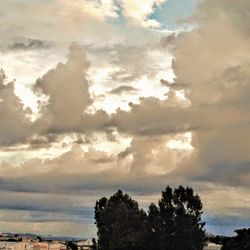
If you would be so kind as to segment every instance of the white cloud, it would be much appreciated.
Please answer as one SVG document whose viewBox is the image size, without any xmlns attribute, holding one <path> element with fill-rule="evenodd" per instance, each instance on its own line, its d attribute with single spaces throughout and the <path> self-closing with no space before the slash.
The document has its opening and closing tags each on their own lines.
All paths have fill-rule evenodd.
<svg viewBox="0 0 250 250">
<path fill-rule="evenodd" d="M 138 1 L 130 0 L 120 0 L 123 10 L 123 14 L 127 20 L 129 24 L 137 26 L 141 26 L 147 28 L 158 28 L 162 25 L 156 20 L 152 19 L 150 19 L 150 15 L 153 13 L 155 8 L 160 6 L 160 5 L 166 1 L 167 0 L 136 0 Z"/>
</svg>

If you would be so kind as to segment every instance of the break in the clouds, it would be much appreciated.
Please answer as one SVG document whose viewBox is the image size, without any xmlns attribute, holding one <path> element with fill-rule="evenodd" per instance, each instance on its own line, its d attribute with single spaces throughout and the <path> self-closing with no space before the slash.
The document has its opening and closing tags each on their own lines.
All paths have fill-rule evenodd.
<svg viewBox="0 0 250 250">
<path fill-rule="evenodd" d="M 49 234 L 94 236 L 93 209 L 95 200 L 104 195 L 110 195 L 120 187 L 134 196 L 145 209 L 151 201 L 157 201 L 161 190 L 168 184 L 175 186 L 182 184 L 192 186 L 200 195 L 204 204 L 204 215 L 209 232 L 229 234 L 238 227 L 244 226 L 249 214 L 249 164 L 250 160 L 249 101 L 250 58 L 249 54 L 250 34 L 248 29 L 250 4 L 247 0 L 218 0 L 188 1 L 181 7 L 172 0 L 165 1 L 161 0 L 133 1 L 127 0 L 111 1 L 20 1 L 4 1 L 0 8 L 1 65 L 0 84 L 0 186 L 1 194 L 0 211 L 1 231 L 23 231 Z M 173 14 L 163 19 L 164 12 Z"/>
</svg>

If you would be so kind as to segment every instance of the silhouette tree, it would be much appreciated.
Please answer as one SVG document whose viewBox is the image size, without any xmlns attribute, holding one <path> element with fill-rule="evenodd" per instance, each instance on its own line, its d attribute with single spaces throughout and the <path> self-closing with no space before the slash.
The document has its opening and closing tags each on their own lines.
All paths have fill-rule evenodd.
<svg viewBox="0 0 250 250">
<path fill-rule="evenodd" d="M 44 240 L 40 237 L 42 236 L 37 236 L 36 239 L 38 242 L 42 242 Z"/>
<path fill-rule="evenodd" d="M 160 215 L 160 211 L 158 207 L 153 203 L 152 202 L 150 206 L 149 206 L 147 222 L 147 234 L 146 241 L 147 249 L 156 250 L 160 249 L 161 237 L 160 231 L 161 233 L 162 231 L 162 220 Z"/>
<path fill-rule="evenodd" d="M 108 204 L 108 200 L 105 196 L 98 201 L 96 202 L 95 209 L 95 222 L 98 229 L 98 248 L 102 250 L 109 250 L 109 244 L 111 237 L 112 233 L 111 228 L 111 219 L 108 213 L 107 214 Z"/>
<path fill-rule="evenodd" d="M 67 242 L 67 249 L 76 250 L 78 249 L 76 243 L 74 242 L 72 241 L 74 240 Z"/>
<path fill-rule="evenodd" d="M 160 213 L 162 220 L 162 226 L 159 233 L 162 239 L 159 249 L 184 250 L 182 249 L 191 250 L 202 250 L 204 246 L 205 236 L 204 225 L 206 224 L 201 220 L 202 210 L 202 204 L 200 199 L 198 195 L 194 195 L 192 188 L 188 187 L 186 189 L 180 186 L 174 190 L 168 186 L 162 193 L 162 197 L 159 203 Z"/>
<path fill-rule="evenodd" d="M 91 250 L 97 250 L 98 248 L 97 247 L 97 243 L 95 237 L 94 239 L 93 237 L 92 242 Z"/>
<path fill-rule="evenodd" d="M 162 197 L 159 202 L 160 216 L 161 216 L 162 224 L 158 233 L 160 236 L 160 240 L 161 238 L 159 249 L 174 249 L 175 229 L 174 216 L 175 208 L 173 204 L 173 193 L 172 189 L 168 185 L 165 190 L 165 191 L 162 192 Z"/>
<path fill-rule="evenodd" d="M 242 228 L 244 229 L 235 230 L 235 231 L 237 235 L 234 237 L 224 239 L 223 245 L 221 249 L 222 250 L 249 250 L 250 248 L 250 228 L 248 229 Z"/>
<path fill-rule="evenodd" d="M 201 218 L 202 212 L 202 204 L 198 195 L 194 194 L 192 188 L 184 188 L 180 186 L 174 190 L 168 186 L 162 193 L 162 197 L 159 201 L 159 207 L 153 203 L 149 207 L 147 215 L 143 210 L 139 209 L 137 202 L 133 200 L 126 194 L 120 190 L 108 199 L 104 197 L 96 202 L 95 211 L 95 218 L 98 231 L 98 250 L 167 250 L 202 250 L 204 245 L 205 239 L 204 223 Z"/>
<path fill-rule="evenodd" d="M 138 207 L 138 203 L 130 198 L 127 194 L 123 194 L 122 190 L 117 190 L 119 191 L 108 199 L 105 197 L 96 202 L 95 211 L 95 217 L 96 223 L 98 230 L 98 246 L 100 250 L 142 250 L 146 250 L 145 245 L 145 240 L 147 216 L 145 212 Z"/>
</svg>

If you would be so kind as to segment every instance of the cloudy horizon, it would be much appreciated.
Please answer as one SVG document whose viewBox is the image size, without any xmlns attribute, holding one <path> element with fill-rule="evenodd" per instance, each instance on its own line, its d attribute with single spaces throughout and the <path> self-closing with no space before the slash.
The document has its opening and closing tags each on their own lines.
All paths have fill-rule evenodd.
<svg viewBox="0 0 250 250">
<path fill-rule="evenodd" d="M 95 201 L 103 196 L 109 196 L 121 188 L 139 202 L 140 207 L 147 208 L 151 202 L 157 202 L 163 189 L 168 185 L 175 187 L 180 185 L 192 187 L 202 200 L 207 233 L 231 235 L 235 229 L 250 226 L 249 168 L 250 156 L 250 119 L 248 94 L 250 90 L 250 34 L 248 26 L 250 19 L 250 2 L 246 0 L 95 0 L 29 0 L 2 0 L 0 11 L 0 205 L 0 232 L 14 232 L 93 237 L 96 233 L 93 215 Z"/>
</svg>

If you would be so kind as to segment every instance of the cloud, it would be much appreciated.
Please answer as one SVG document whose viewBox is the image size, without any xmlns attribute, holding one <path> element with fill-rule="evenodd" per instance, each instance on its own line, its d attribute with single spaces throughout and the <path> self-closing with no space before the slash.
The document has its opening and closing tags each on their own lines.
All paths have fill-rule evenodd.
<svg viewBox="0 0 250 250">
<path fill-rule="evenodd" d="M 165 147 L 165 141 L 169 138 L 155 137 L 135 138 L 128 149 L 119 155 L 120 159 L 116 163 L 116 157 L 111 157 L 104 153 L 93 149 L 85 154 L 77 147 L 53 160 L 25 162 L 22 166 L 9 166 L 1 165 L 1 190 L 0 212 L 3 223 L 1 229 L 7 222 L 18 223 L 27 223 L 24 228 L 32 224 L 41 223 L 45 225 L 52 223 L 79 223 L 83 226 L 93 224 L 93 207 L 96 200 L 103 196 L 107 196 L 119 188 L 121 188 L 138 199 L 141 205 L 145 207 L 152 201 L 157 202 L 161 191 L 167 184 L 175 186 L 178 184 L 191 185 L 185 173 L 176 175 L 172 170 L 180 165 L 181 158 L 184 163 L 189 159 L 189 155 L 182 155 Z M 196 181 L 191 183 L 195 190 L 200 194 L 204 205 L 205 214 L 212 216 L 245 216 L 248 210 L 242 214 L 241 207 L 249 208 L 249 202 L 247 198 L 248 189 L 243 187 L 228 187 L 227 183 L 223 184 L 213 184 L 209 181 Z M 10 214 L 15 212 L 23 217 L 8 219 L 5 211 Z M 129 155 L 133 155 L 132 162 L 124 161 Z M 92 226 L 90 233 L 96 231 Z M 64 230 L 68 234 L 73 231 Z M 84 227 L 81 232 L 86 233 Z M 148 171 L 146 175 L 144 170 Z"/>
<path fill-rule="evenodd" d="M 136 2 L 132 0 L 120 0 L 123 11 L 123 14 L 127 20 L 130 25 L 140 26 L 145 27 L 159 28 L 161 25 L 157 20 L 151 19 L 150 20 L 150 15 L 153 13 L 155 8 L 158 7 L 166 1 L 164 0 L 152 0 L 136 1 Z"/>
<path fill-rule="evenodd" d="M 230 2 L 232 10 L 228 13 L 223 1 L 200 5 L 199 13 L 192 18 L 198 22 L 198 27 L 191 31 L 176 36 L 176 45 L 174 51 L 175 60 L 173 64 L 176 76 L 176 82 L 171 84 L 162 79 L 162 83 L 174 90 L 184 89 L 189 104 L 181 108 L 182 101 L 176 96 L 174 91 L 169 91 L 167 101 L 162 101 L 152 98 L 142 99 L 140 104 L 130 104 L 131 110 L 127 112 L 118 110 L 116 114 L 112 115 L 112 124 L 117 127 L 120 131 L 136 135 L 151 135 L 184 132 L 189 130 L 193 131 L 198 143 L 196 144 L 198 155 L 196 164 L 201 165 L 201 174 L 205 174 L 203 167 L 210 169 L 217 166 L 224 166 L 222 170 L 226 171 L 226 165 L 231 161 L 237 166 L 239 162 L 248 162 L 249 141 L 247 136 L 249 131 L 249 113 L 246 107 L 250 105 L 247 96 L 249 89 L 249 59 L 248 55 L 249 37 L 239 27 L 239 22 L 243 22 L 238 10 L 246 8 L 246 2 L 242 1 L 239 8 L 234 6 L 234 2 Z M 212 19 L 210 15 L 211 11 L 216 13 Z M 219 11 L 214 6 L 221 7 Z M 211 175 L 210 170 L 207 175 Z"/>
<path fill-rule="evenodd" d="M 131 86 L 126 85 L 122 85 L 116 88 L 109 92 L 112 94 L 120 95 L 121 94 L 125 92 L 125 93 L 128 92 L 136 92 L 137 90 L 137 89 Z"/>
<path fill-rule="evenodd" d="M 248 139 L 244 140 L 242 133 L 247 134 L 249 114 L 245 109 L 249 104 L 245 95 L 249 90 L 249 67 L 250 59 L 247 52 L 249 49 L 249 35 L 239 27 L 245 28 L 247 20 L 243 18 L 249 8 L 249 3 L 243 0 L 238 2 L 221 0 L 223 1 L 206 1 L 200 5 L 199 12 L 194 17 L 198 22 L 199 27 L 178 37 L 175 52 L 176 59 L 174 63 L 174 68 L 178 82 L 185 83 L 190 90 L 188 94 L 193 106 L 198 105 L 207 105 L 221 109 L 221 113 L 225 112 L 229 112 L 233 121 L 237 116 L 242 118 L 242 123 L 240 127 L 235 126 L 235 130 L 226 132 L 226 130 L 210 131 L 207 140 L 211 141 L 214 139 L 221 137 L 221 148 L 228 149 L 229 145 L 236 149 L 236 147 L 242 148 L 248 148 Z M 245 150 L 244 157 L 241 153 L 241 160 L 247 156 Z M 224 128 L 228 128 L 228 123 L 224 122 Z M 233 139 L 236 135 L 243 139 Z M 229 156 L 234 152 L 230 150 Z M 214 117 L 212 122 L 216 123 Z M 238 159 L 235 154 L 233 158 Z M 214 132 L 217 136 L 212 136 Z M 213 18 L 210 17 L 213 12 Z"/>
<path fill-rule="evenodd" d="M 148 42 L 148 44 L 144 45 L 141 44 L 137 46 L 133 45 L 121 45 L 121 44 L 114 46 L 113 50 L 112 63 L 117 68 L 111 74 L 112 80 L 124 82 L 125 81 L 129 83 L 137 80 L 146 75 L 149 78 L 153 80 L 156 76 L 158 74 L 163 71 L 167 71 L 168 66 L 171 66 L 171 61 L 172 57 L 167 50 L 162 51 L 160 43 L 159 38 L 154 41 Z"/>
<path fill-rule="evenodd" d="M 129 112 L 118 110 L 111 118 L 112 124 L 117 127 L 119 131 L 133 134 L 144 135 L 156 135 L 154 134 L 162 135 L 170 133 L 182 132 L 186 131 L 190 129 L 191 120 L 188 116 L 188 112 L 186 112 L 181 108 L 175 108 L 171 107 L 171 102 L 167 101 L 163 102 L 156 98 L 146 98 L 142 99 L 140 104 L 130 104 L 131 109 Z"/>
<path fill-rule="evenodd" d="M 14 90 L 14 82 L 7 82 L 7 80 L 3 70 L 1 70 L 0 73 L 0 117 L 1 121 L 0 126 L 0 143 L 3 145 L 15 143 L 23 141 L 30 133 L 30 128 L 31 124 L 27 116 L 27 115 L 31 113 L 30 109 L 25 109 L 20 99 L 15 95 Z"/>
<path fill-rule="evenodd" d="M 118 110 L 116 114 L 112 115 L 112 123 L 121 131 L 135 136 L 157 136 L 188 131 L 193 131 L 193 140 L 192 144 L 195 149 L 191 158 L 184 164 L 180 164 L 168 175 L 177 176 L 195 183 L 197 181 L 208 181 L 212 183 L 223 183 L 227 185 L 246 185 L 248 173 L 250 141 L 248 137 L 249 133 L 249 114 L 248 110 L 249 102 L 247 95 L 249 91 L 249 58 L 248 54 L 249 48 L 249 36 L 244 29 L 240 29 L 239 24 L 244 25 L 244 20 L 239 12 L 243 11 L 243 16 L 249 4 L 245 1 L 240 1 L 239 5 L 231 0 L 226 6 L 224 1 L 208 1 L 201 4 L 197 13 L 192 20 L 197 22 L 197 27 L 190 31 L 180 34 L 175 38 L 174 59 L 173 67 L 176 75 L 176 82 L 172 83 L 162 80 L 163 84 L 172 89 L 167 95 L 167 99 L 163 101 L 152 98 L 142 99 L 140 104 L 130 104 L 131 110 L 127 112 Z M 183 88 L 190 104 L 182 107 L 180 98 L 173 93 Z M 145 149 L 151 144 L 146 139 L 142 144 Z M 135 147 L 130 148 L 136 155 L 140 155 Z M 139 160 L 135 166 L 144 165 L 146 169 L 147 164 L 141 164 Z M 143 161 L 148 162 L 146 152 Z M 129 155 L 129 150 L 124 156 Z M 214 14 L 212 19 L 210 12 Z"/>
<path fill-rule="evenodd" d="M 244 0 L 237 4 L 230 0 L 225 6 L 225 1 L 206 1 L 200 6 L 198 14 L 192 18 L 198 22 L 198 27 L 192 31 L 179 35 L 176 43 L 175 56 L 176 60 L 173 65 L 175 73 L 177 77 L 177 81 L 189 85 L 190 91 L 189 96 L 193 104 L 214 104 L 224 102 L 227 98 L 232 99 L 241 90 L 241 98 L 244 90 L 248 89 L 247 76 L 249 62 L 249 58 L 246 53 L 249 49 L 249 37 L 239 27 L 239 23 L 244 23 L 242 17 L 247 10 L 247 4 Z M 213 18 L 210 17 L 213 12 Z"/>
<path fill-rule="evenodd" d="M 154 136 L 140 137 L 134 137 L 130 145 L 124 149 L 120 148 L 120 153 L 105 152 L 99 149 L 89 147 L 88 151 L 84 152 L 80 145 L 76 145 L 70 150 L 52 159 L 42 159 L 34 158 L 19 164 L 7 162 L 2 162 L 0 166 L 0 184 L 1 190 L 17 192 L 50 193 L 59 193 L 63 194 L 78 193 L 80 194 L 90 190 L 98 192 L 101 190 L 105 191 L 114 190 L 120 187 L 133 192 L 150 192 L 158 190 L 165 185 L 166 180 L 168 179 L 167 175 L 177 167 L 184 160 L 189 158 L 189 153 L 172 150 L 166 147 L 166 143 L 171 137 Z"/>
<path fill-rule="evenodd" d="M 53 43 L 47 41 L 36 39 L 27 38 L 23 37 L 17 37 L 16 39 L 15 37 L 11 43 L 7 45 L 7 49 L 10 50 L 35 50 L 50 49 L 53 45 Z"/>
<path fill-rule="evenodd" d="M 167 49 L 172 50 L 174 48 L 176 40 L 176 38 L 178 34 L 179 33 L 174 33 L 174 32 L 170 34 L 170 35 L 162 37 L 160 41 L 159 47 L 163 49 Z"/>
<path fill-rule="evenodd" d="M 34 122 L 29 119 L 34 115 L 31 109 L 25 107 L 21 99 L 15 94 L 16 90 L 15 82 L 8 82 L 4 72 L 1 70 L 1 92 L 0 98 L 1 116 L 3 121 L 0 126 L 2 130 L 0 145 L 4 146 L 11 144 L 30 144 L 30 148 L 35 148 L 48 147 L 52 142 L 56 142 L 58 137 L 64 134 L 77 133 L 87 134 L 92 132 L 105 130 L 109 128 L 109 116 L 104 110 L 99 110 L 93 114 L 87 113 L 87 109 L 93 102 L 89 89 L 90 84 L 87 78 L 87 74 L 90 64 L 81 48 L 75 44 L 72 44 L 69 49 L 69 54 L 66 63 L 59 63 L 55 68 L 50 70 L 40 78 L 38 78 L 32 88 L 35 92 L 39 110 L 39 114 L 35 114 L 36 118 Z"/>
<path fill-rule="evenodd" d="M 165 81 L 161 81 L 172 89 L 183 88 L 187 97 L 192 104 L 182 111 L 189 113 L 186 117 L 176 111 L 175 121 L 180 115 L 186 122 L 189 118 L 189 128 L 193 130 L 193 140 L 192 144 L 196 149 L 194 157 L 177 171 L 174 175 L 182 175 L 182 171 L 192 183 L 199 181 L 214 183 L 222 183 L 227 187 L 232 186 L 236 187 L 244 186 L 248 191 L 249 187 L 241 176 L 248 176 L 250 141 L 248 137 L 249 133 L 249 115 L 248 108 L 250 103 L 246 96 L 249 91 L 249 67 L 250 59 L 248 55 L 249 47 L 249 35 L 246 29 L 248 18 L 244 19 L 250 7 L 248 2 L 243 0 L 238 2 L 220 0 L 222 1 L 204 1 L 200 3 L 197 13 L 190 19 L 198 25 L 193 30 L 177 35 L 175 43 L 173 68 L 176 75 L 176 81 L 171 85 Z M 166 118 L 168 112 L 166 109 Z"/>
<path fill-rule="evenodd" d="M 55 70 L 51 70 L 42 77 L 43 78 L 38 79 L 35 85 L 35 89 L 48 96 L 49 98 L 48 104 L 41 119 L 45 122 L 49 123 L 52 130 L 63 130 L 72 129 L 78 127 L 81 122 L 82 117 L 85 110 L 92 102 L 89 92 L 89 86 L 86 77 L 86 72 L 89 66 L 89 64 L 82 50 L 73 43 L 70 48 L 68 60 L 65 64 L 58 64 Z"/>
<path fill-rule="evenodd" d="M 85 224 L 74 222 L 63 221 L 57 222 L 58 221 L 52 222 L 15 222 L 11 221 L 5 222 L 3 220 L 1 229 L 2 228 L 3 232 L 14 232 L 18 233 L 29 232 L 34 232 L 35 234 L 42 235 L 53 235 L 75 237 L 79 236 L 85 238 L 91 238 L 93 234 L 96 230 L 95 225 L 92 223 L 85 223 Z"/>
<path fill-rule="evenodd" d="M 48 50 L 55 47 L 55 43 L 46 40 L 36 39 L 26 37 L 18 36 L 14 36 L 12 37 L 7 39 L 3 39 L 0 44 L 0 46 L 1 54 L 8 55 L 13 54 L 11 55 L 17 54 L 21 52 L 32 52 L 39 51 L 39 52 Z"/>
<path fill-rule="evenodd" d="M 188 87 L 188 85 L 186 84 L 179 83 L 173 82 L 175 83 L 170 83 L 170 82 L 163 79 L 160 80 L 160 81 L 163 86 L 167 86 L 169 88 L 176 90 L 180 90 L 187 89 Z"/>
<path fill-rule="evenodd" d="M 128 168 L 131 174 L 137 177 L 142 175 L 151 176 L 161 176 L 165 175 L 166 176 L 179 166 L 178 165 L 185 159 L 188 160 L 189 156 L 189 153 L 185 153 L 172 150 L 166 146 L 166 142 L 170 140 L 171 136 L 154 136 L 134 136 L 130 146 L 126 148 L 123 152 L 119 153 L 119 159 L 127 160 L 126 168 Z"/>
<path fill-rule="evenodd" d="M 116 17 L 116 8 L 112 1 L 105 1 L 105 3 L 97 1 L 91 1 L 83 0 L 71 1 L 59 0 L 52 3 L 48 1 L 37 1 L 31 4 L 29 1 L 25 0 L 21 2 L 16 0 L 11 2 L 3 0 L 3 5 L 6 7 L 2 9 L 2 14 L 0 20 L 1 23 L 0 36 L 5 39 L 14 35 L 19 34 L 25 37 L 31 37 L 43 40 L 49 37 L 52 41 L 63 44 L 66 42 L 66 44 L 75 40 L 81 33 L 87 32 L 91 37 L 97 37 L 90 32 L 94 27 L 101 26 L 108 31 L 110 25 L 105 23 L 105 19 L 110 17 L 111 18 Z M 21 12 L 26 14 L 24 15 L 20 15 Z"/>
</svg>

